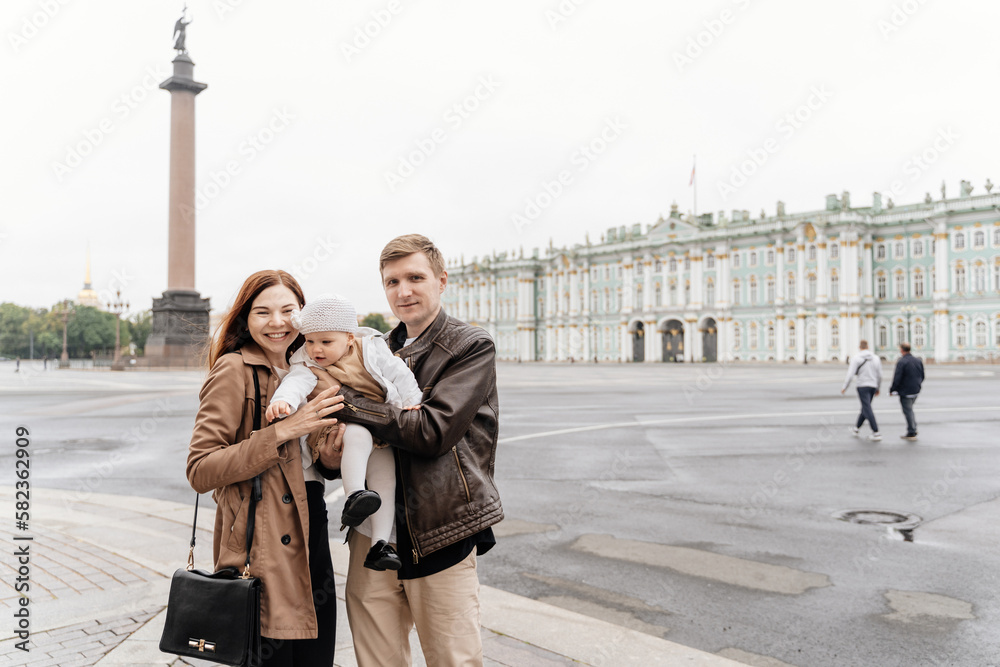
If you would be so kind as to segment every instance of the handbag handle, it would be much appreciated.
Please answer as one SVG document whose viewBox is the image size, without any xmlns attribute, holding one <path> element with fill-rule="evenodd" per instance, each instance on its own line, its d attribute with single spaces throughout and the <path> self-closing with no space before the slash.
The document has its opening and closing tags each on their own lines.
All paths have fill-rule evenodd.
<svg viewBox="0 0 1000 667">
<path fill-rule="evenodd" d="M 246 554 L 245 566 L 241 578 L 247 579 L 251 577 L 250 570 L 250 553 L 252 545 L 255 524 L 256 504 L 262 497 L 262 492 L 260 476 L 256 475 L 252 480 L 252 488 L 248 513 L 246 533 Z M 251 366 L 255 392 L 254 418 L 254 431 L 261 431 L 261 396 L 259 379 L 256 366 Z M 195 547 L 198 505 L 200 494 L 196 494 L 196 501 L 194 509 L 194 516 L 187 568 L 189 572 L 194 569 L 194 551 Z"/>
</svg>

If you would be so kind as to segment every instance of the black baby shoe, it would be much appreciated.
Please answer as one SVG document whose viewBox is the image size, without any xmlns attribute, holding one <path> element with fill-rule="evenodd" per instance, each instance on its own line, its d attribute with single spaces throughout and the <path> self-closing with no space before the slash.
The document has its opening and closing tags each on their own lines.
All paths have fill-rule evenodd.
<svg viewBox="0 0 1000 667">
<path fill-rule="evenodd" d="M 361 490 L 353 493 L 346 499 L 342 515 L 342 526 L 355 527 L 362 523 L 366 518 L 378 510 L 381 505 L 381 499 L 378 493 L 370 490 Z"/>
<path fill-rule="evenodd" d="M 380 540 L 373 545 L 368 553 L 364 563 L 364 567 L 378 571 L 389 570 L 398 570 L 401 566 L 401 561 L 394 548 L 388 544 L 384 540 Z"/>
</svg>

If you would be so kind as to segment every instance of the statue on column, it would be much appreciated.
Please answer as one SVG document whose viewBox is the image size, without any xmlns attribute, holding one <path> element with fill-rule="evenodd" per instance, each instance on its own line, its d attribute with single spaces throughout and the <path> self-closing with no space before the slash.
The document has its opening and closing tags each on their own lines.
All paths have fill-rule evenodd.
<svg viewBox="0 0 1000 667">
<path fill-rule="evenodd" d="M 178 19 L 174 26 L 173 35 L 175 39 L 174 49 L 182 53 L 186 53 L 186 48 L 185 44 L 186 38 L 186 26 L 190 24 L 193 21 L 185 21 L 186 13 L 186 5 L 185 5 L 182 13 L 182 17 Z"/>
</svg>

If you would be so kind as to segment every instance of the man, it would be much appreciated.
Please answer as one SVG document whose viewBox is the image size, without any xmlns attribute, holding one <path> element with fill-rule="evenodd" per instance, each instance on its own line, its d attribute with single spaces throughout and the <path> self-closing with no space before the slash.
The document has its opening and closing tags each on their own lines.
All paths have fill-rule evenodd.
<svg viewBox="0 0 1000 667">
<path fill-rule="evenodd" d="M 851 430 L 852 435 L 858 437 L 860 428 L 867 419 L 873 432 L 867 439 L 877 442 L 882 439 L 871 405 L 872 398 L 879 395 L 879 389 L 882 378 L 881 360 L 870 351 L 866 340 L 860 340 L 859 345 L 860 352 L 852 358 L 847 373 L 841 392 L 843 396 L 852 379 L 857 378 L 856 384 L 861 406 L 861 410 L 855 426 Z"/>
<path fill-rule="evenodd" d="M 892 383 L 890 389 L 890 395 L 898 395 L 907 426 L 907 433 L 900 438 L 909 441 L 917 441 L 917 426 L 913 409 L 913 405 L 920 391 L 924 375 L 923 363 L 920 359 L 910 354 L 911 347 L 909 343 L 903 341 L 899 346 L 901 356 L 897 362 Z"/>
<path fill-rule="evenodd" d="M 503 519 L 501 501 L 493 479 L 498 427 L 498 404 L 494 343 L 486 331 L 447 316 L 440 303 L 448 279 L 442 255 L 430 240 L 418 234 L 395 238 L 381 251 L 380 270 L 388 304 L 401 323 L 385 336 L 391 350 L 408 364 L 424 393 L 420 409 L 408 411 L 368 400 L 344 386 L 345 408 L 336 415 L 343 421 L 353 421 L 369 428 L 375 438 L 392 445 L 396 460 L 395 547 L 402 561 L 399 572 L 369 570 L 363 565 L 373 546 L 366 522 L 349 534 L 350 557 L 346 602 L 359 667 L 410 666 L 409 632 L 415 624 L 427 665 L 481 665 L 483 660 L 480 630 L 479 585 L 475 559 L 496 544 L 491 526 Z"/>
</svg>

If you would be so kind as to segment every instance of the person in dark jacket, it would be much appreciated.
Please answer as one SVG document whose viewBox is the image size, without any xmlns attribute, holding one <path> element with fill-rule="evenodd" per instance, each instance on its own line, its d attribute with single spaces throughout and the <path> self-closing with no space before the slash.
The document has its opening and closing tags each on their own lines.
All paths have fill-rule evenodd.
<svg viewBox="0 0 1000 667">
<path fill-rule="evenodd" d="M 899 395 L 901 407 L 907 424 L 907 433 L 900 437 L 905 440 L 912 441 L 917 440 L 917 426 L 913 409 L 913 405 L 920 391 L 924 375 L 922 360 L 910 354 L 910 343 L 902 342 L 899 347 L 901 355 L 896 364 L 894 376 L 890 390 L 890 395 Z"/>
<path fill-rule="evenodd" d="M 350 560 L 345 598 L 358 666 L 362 667 L 410 666 L 409 632 L 415 625 L 426 664 L 438 666 L 483 665 L 477 559 L 496 543 L 492 526 L 504 518 L 494 473 L 498 428 L 498 400 L 494 343 L 486 331 L 446 315 L 440 299 L 448 281 L 442 254 L 428 238 L 416 234 L 398 237 L 385 246 L 380 257 L 380 271 L 387 302 L 401 324 L 385 335 L 391 351 L 409 366 L 423 392 L 420 410 L 407 411 L 369 400 L 348 387 L 341 387 L 345 407 L 336 417 L 366 426 L 376 438 L 391 445 L 396 465 L 396 505 L 394 546 L 402 562 L 398 572 L 369 570 L 362 566 L 373 548 L 370 530 L 364 523 L 349 533 Z M 329 387 L 320 376 L 316 390 Z"/>
</svg>

